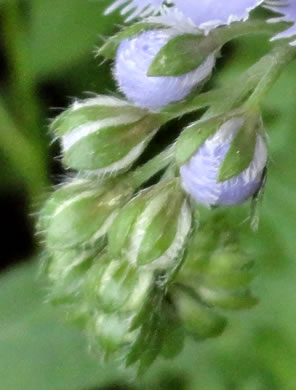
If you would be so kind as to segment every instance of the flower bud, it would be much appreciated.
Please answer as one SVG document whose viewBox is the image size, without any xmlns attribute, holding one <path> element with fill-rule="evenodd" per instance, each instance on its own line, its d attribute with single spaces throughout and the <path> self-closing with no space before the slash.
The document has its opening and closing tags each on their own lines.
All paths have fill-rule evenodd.
<svg viewBox="0 0 296 390">
<path fill-rule="evenodd" d="M 263 172 L 267 162 L 267 150 L 264 138 L 257 129 L 261 130 L 261 122 L 252 118 L 235 117 L 227 121 L 218 129 L 216 133 L 205 140 L 198 148 L 194 155 L 181 167 L 180 171 L 183 188 L 199 203 L 209 206 L 222 205 L 220 206 L 232 205 L 242 203 L 255 194 L 261 188 Z"/>
<path fill-rule="evenodd" d="M 122 360 L 128 352 L 124 351 L 124 346 L 130 346 L 135 341 L 136 337 L 137 331 L 130 331 L 132 316 L 128 315 L 125 313 L 113 313 L 107 314 L 101 311 L 93 312 L 92 317 L 88 324 L 87 332 L 91 342 L 91 345 L 98 345 L 100 352 L 106 361 L 112 354 L 114 360 L 114 355 Z"/>
<path fill-rule="evenodd" d="M 241 251 L 237 232 L 227 226 L 227 219 L 223 218 L 222 213 L 217 213 L 211 220 L 207 220 L 206 224 L 201 223 L 199 229 L 192 234 L 188 246 L 185 259 L 177 277 L 178 282 L 187 286 L 198 296 L 200 300 L 210 307 L 216 307 L 220 309 L 238 310 L 248 308 L 256 304 L 258 300 L 250 294 L 248 287 L 254 276 L 252 270 L 254 263 L 246 254 Z"/>
<path fill-rule="evenodd" d="M 127 2 L 127 0 L 116 0 L 106 9 L 105 14 L 109 14 L 121 6 L 125 5 L 121 10 L 121 15 L 127 15 L 125 22 L 128 22 L 139 17 L 143 17 L 155 12 L 160 9 L 163 0 L 131 0 Z"/>
<path fill-rule="evenodd" d="M 73 181 L 62 186 L 52 194 L 41 212 L 39 228 L 44 231 L 46 243 L 47 247 L 52 250 L 62 250 L 83 245 L 91 244 L 92 245 L 98 242 L 106 233 L 116 215 L 118 207 L 122 205 L 131 195 L 133 191 L 130 187 L 123 182 L 115 182 L 112 180 L 100 184 L 88 180 L 74 179 Z"/>
<path fill-rule="evenodd" d="M 254 263 L 249 257 L 234 248 L 229 247 L 227 248 L 222 248 L 214 252 L 210 258 L 206 268 L 203 274 L 203 280 L 204 284 L 210 287 L 230 288 L 230 289 L 243 287 L 249 284 L 254 277 L 254 273 L 251 271 Z"/>
<path fill-rule="evenodd" d="M 75 299 L 81 292 L 81 288 L 88 270 L 91 266 L 96 256 L 94 250 L 84 250 L 70 249 L 66 251 L 55 251 L 52 255 L 47 268 L 47 276 L 52 285 L 50 296 L 53 300 L 69 299 Z"/>
<path fill-rule="evenodd" d="M 118 259 L 125 258 L 133 265 L 146 265 L 150 264 L 157 267 L 165 267 L 170 264 L 173 264 L 175 259 L 182 253 L 191 228 L 191 211 L 187 201 L 180 188 L 177 180 L 173 180 L 164 184 L 155 186 L 141 193 L 121 209 L 112 226 L 109 233 L 109 248 L 111 256 Z"/>
<path fill-rule="evenodd" d="M 87 296 L 93 300 L 95 307 L 105 313 L 133 313 L 140 309 L 147 295 L 153 280 L 153 274 L 150 272 L 142 272 L 137 269 L 132 267 L 126 262 L 119 260 L 107 260 L 104 265 L 100 262 L 93 265 L 88 274 L 85 285 Z"/>
<path fill-rule="evenodd" d="M 258 303 L 258 299 L 252 295 L 248 289 L 236 289 L 232 290 L 226 289 L 215 289 L 209 288 L 205 286 L 201 286 L 198 288 L 198 292 L 203 301 L 212 306 L 223 309 L 230 310 L 238 310 L 247 309 L 252 307 Z"/>
<path fill-rule="evenodd" d="M 149 70 L 156 57 L 165 46 L 180 33 L 170 30 L 151 30 L 129 38 L 122 41 L 119 46 L 117 52 L 114 70 L 114 75 L 120 89 L 125 95 L 129 99 L 139 106 L 151 109 L 158 109 L 171 103 L 179 101 L 185 98 L 192 90 L 203 82 L 211 73 L 215 63 L 215 54 L 210 53 L 203 59 L 202 63 L 196 66 L 193 70 L 181 75 L 172 75 L 164 77 L 159 77 L 149 76 Z M 183 55 L 169 48 L 172 56 Z"/>
<path fill-rule="evenodd" d="M 155 116 L 149 115 L 145 111 L 130 105 L 125 101 L 113 97 L 103 96 L 98 97 L 81 102 L 76 102 L 66 111 L 57 118 L 52 124 L 51 129 L 60 137 L 63 151 L 63 161 L 66 166 L 78 170 L 83 170 L 88 172 L 97 174 L 114 173 L 128 169 L 141 154 L 149 142 L 160 126 L 159 120 Z"/>
<path fill-rule="evenodd" d="M 178 288 L 173 297 L 181 320 L 182 320 L 184 328 L 195 338 L 199 340 L 220 335 L 223 331 L 227 322 L 225 318 L 207 307 L 195 296 L 188 291 Z"/>
</svg>

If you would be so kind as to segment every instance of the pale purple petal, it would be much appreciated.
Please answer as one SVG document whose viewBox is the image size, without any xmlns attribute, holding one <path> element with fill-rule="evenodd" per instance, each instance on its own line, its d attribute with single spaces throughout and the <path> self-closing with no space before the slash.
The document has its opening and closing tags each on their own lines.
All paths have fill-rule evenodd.
<svg viewBox="0 0 296 390">
<path fill-rule="evenodd" d="M 278 39 L 285 38 L 296 37 L 296 0 L 275 0 L 273 1 L 266 1 L 265 7 L 277 13 L 282 14 L 282 16 L 276 17 L 270 20 L 270 22 L 280 22 L 282 21 L 295 23 L 291 27 L 284 31 L 276 35 L 273 39 Z M 296 45 L 296 40 L 291 42 L 291 45 Z"/>
<path fill-rule="evenodd" d="M 125 95 L 129 99 L 139 106 L 156 110 L 170 103 L 182 100 L 198 85 L 206 79 L 211 73 L 215 63 L 215 54 L 211 54 L 202 65 L 193 71 L 177 77 L 170 76 L 166 77 L 148 77 L 147 72 L 152 62 L 159 51 L 176 33 L 168 30 L 153 30 L 141 33 L 137 36 L 122 41 L 117 52 L 114 69 L 114 76 L 117 81 L 119 88 Z"/>
<path fill-rule="evenodd" d="M 181 167 L 180 171 L 183 187 L 197 202 L 207 206 L 216 205 L 231 205 L 241 203 L 248 199 L 260 188 L 263 169 L 266 165 L 267 159 L 267 151 L 265 143 L 261 135 L 257 135 L 257 140 L 253 160 L 247 169 L 237 176 L 229 180 L 219 183 L 218 178 L 220 168 L 230 147 L 231 142 L 244 122 L 243 118 L 233 118 L 225 123 L 214 136 L 210 138 L 200 147 L 195 155 L 185 164 Z"/>
<path fill-rule="evenodd" d="M 209 30 L 220 25 L 229 24 L 234 21 L 245 20 L 248 18 L 250 11 L 260 5 L 264 0 L 229 0 L 225 1 L 219 0 L 175 0 L 174 2 L 176 7 L 187 17 L 191 19 L 198 27 L 205 30 Z"/>
</svg>

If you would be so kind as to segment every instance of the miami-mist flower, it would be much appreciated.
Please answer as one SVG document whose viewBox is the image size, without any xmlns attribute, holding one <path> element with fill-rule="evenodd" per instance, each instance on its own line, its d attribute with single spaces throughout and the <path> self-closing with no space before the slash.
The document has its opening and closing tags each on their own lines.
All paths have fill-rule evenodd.
<svg viewBox="0 0 296 390">
<path fill-rule="evenodd" d="M 219 205 L 224 206 L 238 204 L 242 203 L 254 195 L 261 188 L 264 169 L 267 163 L 267 149 L 264 137 L 262 133 L 262 124 L 260 118 L 256 119 L 237 116 L 230 119 L 221 125 L 214 134 L 210 136 L 200 145 L 192 156 L 186 163 L 181 166 L 180 171 L 183 188 L 199 203 L 208 206 L 215 206 Z M 190 130 L 194 130 L 194 124 Z"/>
</svg>

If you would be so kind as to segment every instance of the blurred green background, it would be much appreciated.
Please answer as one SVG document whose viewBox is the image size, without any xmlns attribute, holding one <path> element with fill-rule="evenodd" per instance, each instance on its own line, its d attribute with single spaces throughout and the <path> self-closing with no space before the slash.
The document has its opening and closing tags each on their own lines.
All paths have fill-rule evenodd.
<svg viewBox="0 0 296 390">
<path fill-rule="evenodd" d="M 173 362 L 157 362 L 144 378 L 136 380 L 133 372 L 120 370 L 112 365 L 103 366 L 96 356 L 88 351 L 87 343 L 82 334 L 64 323 L 54 308 L 45 304 L 46 290 L 38 273 L 37 244 L 34 235 L 34 216 L 52 185 L 63 180 L 64 172 L 60 166 L 58 145 L 54 143 L 47 129 L 49 121 L 71 102 L 72 97 L 86 97 L 88 92 L 105 93 L 114 90 L 109 64 L 94 56 L 94 48 L 101 43 L 103 38 L 115 32 L 122 21 L 117 14 L 103 18 L 102 11 L 109 1 L 97 0 L 1 0 L 0 5 L 0 179 L 1 241 L 2 248 L 0 283 L 0 390 L 95 390 L 99 389 L 120 390 L 146 389 L 209 390 L 296 390 L 296 272 L 295 251 L 296 203 L 295 157 L 296 137 L 295 127 L 296 119 L 296 64 L 290 64 L 264 102 L 263 111 L 266 127 L 270 137 L 269 142 L 271 159 L 268 180 L 259 233 L 247 232 L 243 243 L 257 255 L 257 277 L 253 285 L 254 291 L 260 298 L 260 305 L 248 312 L 233 314 L 225 335 L 217 339 L 197 344 L 189 340 L 183 354 Z M 225 48 L 214 83 L 232 83 L 235 89 L 235 76 L 252 64 L 272 47 L 264 38 L 253 37 L 234 42 Z M 242 223 L 248 212 L 243 207 L 241 219 Z"/>
</svg>

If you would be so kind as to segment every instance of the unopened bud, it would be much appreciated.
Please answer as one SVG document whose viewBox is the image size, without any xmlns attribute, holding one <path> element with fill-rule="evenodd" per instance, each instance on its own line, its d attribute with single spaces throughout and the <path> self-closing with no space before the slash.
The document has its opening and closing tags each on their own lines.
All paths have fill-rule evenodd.
<svg viewBox="0 0 296 390">
<path fill-rule="evenodd" d="M 97 344 L 101 353 L 106 360 L 112 355 L 114 359 L 114 354 L 118 356 L 122 359 L 122 347 L 131 345 L 136 337 L 137 331 L 130 331 L 132 317 L 124 313 L 111 313 L 107 314 L 103 312 L 99 311 L 93 313 L 92 319 L 89 322 L 87 332 L 91 340 L 90 339 L 92 345 Z"/>
<path fill-rule="evenodd" d="M 178 289 L 174 294 L 174 301 L 176 304 L 179 315 L 185 329 L 195 338 L 199 340 L 220 335 L 223 331 L 227 322 L 225 318 L 207 307 L 197 297 L 182 289 Z"/>
<path fill-rule="evenodd" d="M 39 227 L 44 232 L 47 248 L 55 250 L 64 249 L 88 244 L 89 243 L 94 244 L 106 234 L 118 211 L 118 207 L 128 200 L 133 191 L 129 186 L 122 182 L 109 181 L 101 184 L 87 180 L 75 179 L 73 181 L 62 186 L 52 194 L 41 212 Z"/>
<path fill-rule="evenodd" d="M 198 202 L 207 206 L 216 205 L 224 206 L 238 204 L 244 202 L 256 193 L 261 188 L 263 172 L 267 162 L 267 150 L 264 138 L 260 132 L 261 128 L 261 122 L 259 118 L 255 120 L 252 118 L 236 117 L 227 121 L 218 129 L 216 133 L 208 138 L 200 145 L 195 153 L 188 162 L 181 166 L 180 172 L 184 189 Z"/>
<path fill-rule="evenodd" d="M 186 56 L 186 52 L 179 52 L 178 48 L 187 47 L 192 51 L 199 37 L 186 34 L 179 36 L 177 31 L 169 30 L 150 30 L 129 38 L 122 41 L 118 48 L 114 70 L 114 75 L 120 89 L 126 96 L 138 106 L 153 109 L 158 109 L 171 103 L 179 101 L 185 98 L 192 90 L 203 82 L 211 73 L 215 63 L 215 54 L 212 52 L 202 56 L 201 60 L 191 53 Z M 183 64 L 182 70 L 170 68 L 178 55 L 181 59 L 179 65 Z M 198 61 L 184 71 L 184 63 L 186 59 L 192 61 L 195 57 Z"/>
<path fill-rule="evenodd" d="M 82 102 L 76 102 L 53 122 L 51 128 L 61 140 L 63 155 L 63 161 L 66 166 L 77 170 L 81 170 L 100 175 L 107 173 L 117 173 L 128 169 L 142 153 L 149 142 L 160 126 L 159 120 L 155 116 L 149 115 L 144 111 L 129 104 L 125 101 L 113 97 L 103 96 L 99 96 Z"/>
<path fill-rule="evenodd" d="M 121 209 L 112 226 L 109 233 L 109 245 L 111 256 L 118 259 L 123 258 L 127 259 L 130 264 L 135 265 L 146 265 L 150 264 L 157 267 L 165 267 L 173 263 L 183 251 L 191 228 L 191 211 L 187 201 L 179 186 L 178 180 L 173 180 L 163 184 L 157 185 L 141 193 Z"/>
<path fill-rule="evenodd" d="M 57 303 L 65 303 L 67 302 L 72 303 L 80 297 L 84 288 L 83 286 L 85 278 L 89 269 L 92 265 L 97 256 L 97 251 L 91 250 L 86 250 L 71 249 L 64 251 L 54 251 L 48 261 L 47 274 L 49 280 L 51 284 L 50 287 L 49 299 Z"/>
<path fill-rule="evenodd" d="M 115 312 L 120 313 L 132 313 L 137 311 L 143 304 L 147 295 L 153 280 L 153 276 L 151 272 L 144 272 L 132 267 L 126 262 L 119 260 L 110 260 L 103 264 L 99 262 L 96 264 L 89 270 L 87 279 L 85 283 L 87 294 L 92 300 L 93 298 L 97 308 L 105 313 L 111 313 Z"/>
<path fill-rule="evenodd" d="M 197 289 L 202 299 L 208 304 L 222 309 L 233 310 L 238 310 L 247 309 L 252 307 L 258 303 L 258 299 L 252 295 L 248 289 L 237 289 L 233 290 L 225 289 L 214 289 L 202 286 Z"/>
</svg>

